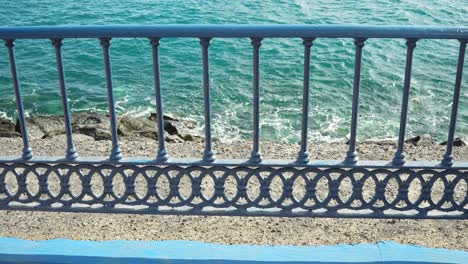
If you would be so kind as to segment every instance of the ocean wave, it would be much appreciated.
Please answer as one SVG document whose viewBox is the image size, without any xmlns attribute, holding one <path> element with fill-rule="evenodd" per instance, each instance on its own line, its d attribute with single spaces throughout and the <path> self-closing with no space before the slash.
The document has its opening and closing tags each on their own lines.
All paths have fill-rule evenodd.
<svg viewBox="0 0 468 264">
<path fill-rule="evenodd" d="M 213 1 L 205 5 L 163 2 L 155 5 L 148 1 L 138 1 L 130 5 L 124 1 L 81 1 L 79 11 L 73 2 L 66 3 L 50 0 L 47 5 L 54 12 L 44 12 L 31 8 L 33 0 L 24 0 L 14 4 L 5 2 L 0 11 L 0 24 L 7 25 L 72 24 L 117 24 L 121 23 L 144 24 L 178 23 L 245 24 L 269 23 L 282 24 L 286 23 L 389 24 L 459 25 L 467 23 L 468 4 L 455 7 L 450 0 L 429 0 L 424 5 L 398 1 L 370 0 L 358 1 L 289 1 L 269 0 L 253 3 L 230 1 Z M 262 140 L 298 142 L 300 138 L 302 111 L 303 46 L 300 38 L 288 39 L 265 39 L 260 50 L 260 116 Z M 355 46 L 352 39 L 316 39 L 312 48 L 310 89 L 309 138 L 313 141 L 340 141 L 348 137 L 352 102 Z M 215 39 L 210 44 L 210 76 L 213 135 L 223 141 L 232 141 L 252 138 L 252 51 L 249 39 Z M 358 140 L 393 137 L 398 134 L 406 54 L 405 40 L 368 39 L 363 51 L 358 132 Z M 415 50 L 408 117 L 407 136 L 428 133 L 441 140 L 446 138 L 456 69 L 458 41 L 420 40 Z M 160 45 L 161 81 L 164 111 L 197 122 L 199 134 L 203 135 L 204 117 L 201 48 L 198 39 L 176 38 L 163 38 Z M 147 116 L 155 110 L 153 69 L 150 44 L 147 39 L 117 39 L 112 39 L 111 54 L 116 110 L 119 115 Z M 65 39 L 63 49 L 63 58 L 71 108 L 71 112 L 108 112 L 107 91 L 101 47 L 97 39 Z M 55 65 L 55 55 L 49 40 L 18 40 L 16 51 L 23 100 L 27 114 L 62 114 L 59 85 Z M 16 118 L 16 104 L 11 81 L 6 49 L 0 50 L 0 118 Z M 466 91 L 462 91 L 456 135 L 468 135 L 468 108 Z M 468 79 L 464 77 L 462 87 L 468 86 Z"/>
</svg>

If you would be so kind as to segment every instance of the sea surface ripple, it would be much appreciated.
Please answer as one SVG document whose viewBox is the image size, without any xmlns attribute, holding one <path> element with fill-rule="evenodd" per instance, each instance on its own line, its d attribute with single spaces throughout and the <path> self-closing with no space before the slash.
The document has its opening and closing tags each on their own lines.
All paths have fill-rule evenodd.
<svg viewBox="0 0 468 264">
<path fill-rule="evenodd" d="M 0 26 L 56 25 L 171 24 L 333 24 L 420 25 L 468 26 L 468 2 L 464 0 L 364 0 L 360 1 L 340 0 L 295 0 L 233 1 L 221 0 L 203 1 L 199 0 L 159 1 L 142 0 L 124 1 L 111 0 L 89 1 L 28 0 L 16 1 L 0 0 Z M 265 39 L 261 48 L 261 138 L 267 140 L 297 142 L 300 137 L 303 75 L 303 48 L 301 39 Z M 354 47 L 352 39 L 317 39 L 312 48 L 310 119 L 310 139 L 317 141 L 343 140 L 349 133 L 354 65 Z M 398 134 L 406 51 L 405 40 L 368 39 L 364 48 L 358 133 L 358 139 L 395 138 Z M 252 51 L 249 39 L 213 39 L 210 48 L 210 79 L 212 91 L 213 136 L 225 141 L 251 137 L 252 126 Z M 415 50 L 408 119 L 408 136 L 427 133 L 441 141 L 446 140 L 459 46 L 458 41 L 420 40 Z M 202 56 L 198 39 L 161 39 L 160 45 L 162 89 L 165 111 L 180 117 L 195 120 L 203 128 Z M 115 95 L 119 114 L 145 115 L 155 111 L 151 48 L 147 39 L 113 39 L 111 50 Z M 72 112 L 90 111 L 106 112 L 108 108 L 101 46 L 96 39 L 65 39 L 63 49 L 65 70 Z M 17 40 L 16 44 L 17 60 L 24 102 L 28 114 L 62 114 L 54 51 L 48 40 Z M 0 48 L 0 109 L 5 117 L 15 118 L 16 110 L 6 48 Z M 457 129 L 457 136 L 468 136 L 468 77 L 465 70 Z"/>
</svg>

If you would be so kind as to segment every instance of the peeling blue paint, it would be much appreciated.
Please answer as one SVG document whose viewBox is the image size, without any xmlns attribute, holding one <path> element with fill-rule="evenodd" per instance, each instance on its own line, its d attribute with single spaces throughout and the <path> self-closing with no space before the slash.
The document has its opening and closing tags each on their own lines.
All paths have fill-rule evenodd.
<svg viewBox="0 0 468 264">
<path fill-rule="evenodd" d="M 32 241 L 13 238 L 0 238 L 0 263 L 124 263 L 161 263 L 170 264 L 193 263 L 197 264 L 206 263 L 227 263 L 231 264 L 252 263 L 293 263 L 297 264 L 308 263 L 426 263 L 468 263 L 468 252 L 464 251 L 428 248 L 410 245 L 404 245 L 392 242 L 381 242 L 373 244 L 344 245 L 311 247 L 299 246 L 265 246 L 243 245 L 226 245 L 188 241 L 154 241 L 150 242 L 138 241 L 107 241 L 103 242 L 79 241 L 60 239 L 44 241 Z"/>
</svg>

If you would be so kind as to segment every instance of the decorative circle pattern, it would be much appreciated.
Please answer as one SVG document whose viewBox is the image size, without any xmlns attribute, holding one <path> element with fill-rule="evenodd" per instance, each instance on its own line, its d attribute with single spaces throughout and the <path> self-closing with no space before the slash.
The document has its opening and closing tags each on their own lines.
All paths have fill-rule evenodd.
<svg viewBox="0 0 468 264">
<path fill-rule="evenodd" d="M 125 165 L 47 164 L 0 164 L 0 209 L 93 212 L 171 214 L 238 215 L 301 216 L 401 218 L 449 218 L 468 219 L 468 171 L 455 169 L 439 169 L 335 168 L 314 168 L 310 167 L 280 168 L 230 166 L 153 166 Z"/>
</svg>

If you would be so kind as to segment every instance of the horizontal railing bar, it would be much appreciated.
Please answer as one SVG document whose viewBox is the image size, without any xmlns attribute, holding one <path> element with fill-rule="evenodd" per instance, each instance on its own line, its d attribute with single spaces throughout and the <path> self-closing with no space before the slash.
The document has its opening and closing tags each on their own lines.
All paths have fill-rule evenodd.
<svg viewBox="0 0 468 264">
<path fill-rule="evenodd" d="M 124 38 L 147 37 L 208 37 L 231 38 L 251 37 L 262 38 L 290 38 L 294 37 L 305 38 L 309 37 L 330 38 L 409 38 L 432 39 L 468 39 L 468 27 L 414 26 L 389 26 L 367 25 L 226 25 L 184 25 L 167 24 L 163 25 L 118 25 L 56 26 L 40 26 L 0 27 L 0 38 L 5 39 L 10 38 L 14 39 L 69 38 L 96 38 L 109 37 Z"/>
<path fill-rule="evenodd" d="M 308 167 L 319 168 L 323 167 L 338 168 L 375 168 L 398 169 L 441 169 L 468 170 L 468 161 L 454 162 L 452 166 L 444 166 L 438 161 L 407 161 L 404 165 L 396 166 L 389 160 L 365 160 L 359 161 L 355 164 L 345 163 L 341 160 L 312 160 L 308 163 L 301 163 L 294 160 L 280 160 L 272 159 L 264 160 L 260 163 L 251 162 L 247 159 L 218 159 L 213 162 L 209 162 L 198 159 L 172 158 L 165 162 L 159 161 L 153 158 L 139 157 L 124 157 L 119 160 L 111 160 L 107 157 L 79 157 L 73 161 L 67 160 L 59 156 L 36 156 L 28 160 L 24 160 L 19 156 L 5 156 L 0 158 L 0 168 L 2 164 L 30 164 L 34 163 L 49 164 L 63 164 L 70 165 L 79 164 L 102 165 L 124 165 L 128 164 L 133 165 L 184 166 L 224 166 L 271 167 Z"/>
</svg>

